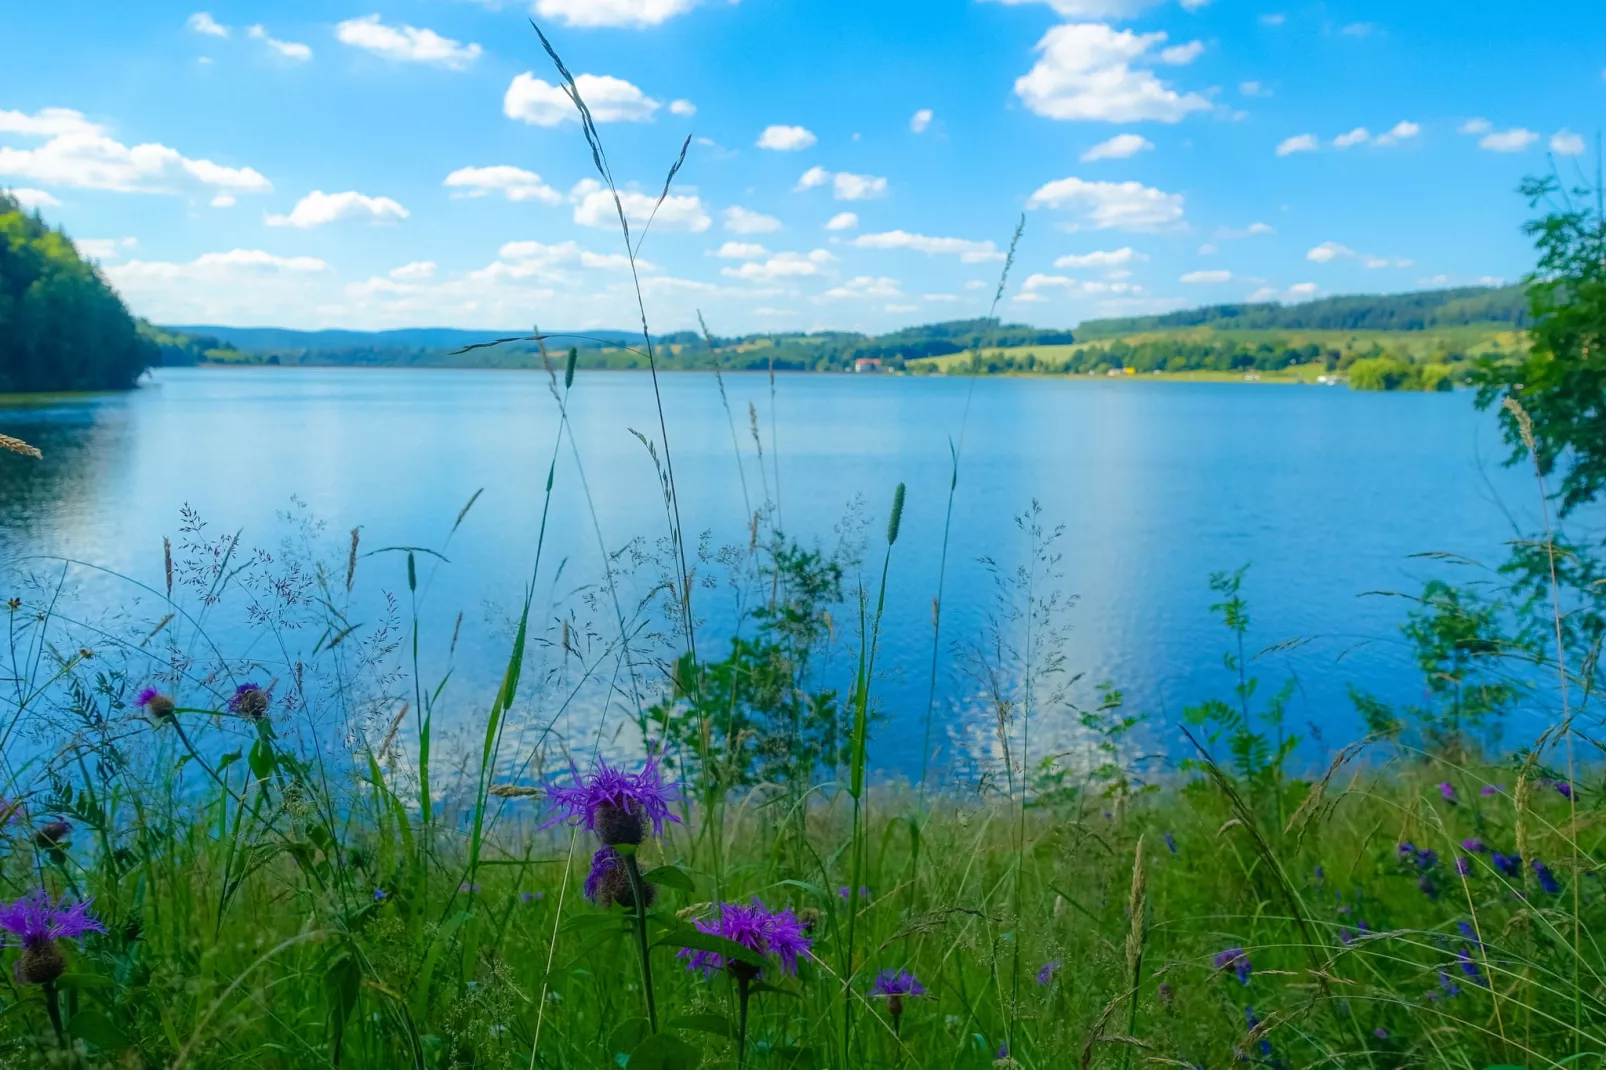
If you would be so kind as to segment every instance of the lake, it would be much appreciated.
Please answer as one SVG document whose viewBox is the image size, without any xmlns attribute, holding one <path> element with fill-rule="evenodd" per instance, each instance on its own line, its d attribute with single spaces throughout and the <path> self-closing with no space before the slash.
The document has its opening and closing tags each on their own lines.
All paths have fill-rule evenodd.
<svg viewBox="0 0 1606 1070">
<path fill-rule="evenodd" d="M 941 741 L 986 740 L 986 707 L 952 642 L 973 646 L 998 608 L 987 556 L 1007 570 L 1024 560 L 1026 540 L 1013 520 L 1037 501 L 1044 525 L 1065 527 L 1057 546 L 1063 591 L 1076 596 L 1065 660 L 1082 701 L 1105 679 L 1125 689 L 1128 709 L 1150 715 L 1157 745 L 1174 749 L 1182 707 L 1228 690 L 1227 633 L 1210 609 L 1209 574 L 1249 564 L 1250 651 L 1304 639 L 1256 661 L 1264 695 L 1293 675 L 1290 728 L 1340 745 L 1360 732 L 1346 684 L 1398 701 L 1418 698 L 1423 684 L 1397 631 L 1406 603 L 1367 592 L 1416 590 L 1436 566 L 1410 555 L 1447 550 L 1491 563 L 1502 558 L 1513 521 L 1532 530 L 1537 513 L 1531 478 L 1505 468 L 1494 415 L 1475 411 L 1470 394 L 1372 394 L 1317 387 L 1091 380 L 790 375 L 769 378 L 738 373 L 725 377 L 750 500 L 776 493 L 783 528 L 801 541 L 831 543 L 853 500 L 862 497 L 869 541 L 866 582 L 875 583 L 894 485 L 907 483 L 907 506 L 891 569 L 877 686 L 887 724 L 878 731 L 873 762 L 885 771 L 918 769 L 931 649 L 931 622 L 954 445 L 962 444 L 948 575 L 938 709 Z M 0 544 L 10 569 L 40 567 L 39 555 L 77 559 L 161 587 L 163 536 L 180 543 L 180 507 L 192 506 L 215 536 L 243 529 L 247 544 L 278 546 L 287 509 L 327 520 L 331 558 L 343 563 L 346 531 L 361 524 L 363 547 L 443 547 L 449 565 L 421 556 L 426 678 L 440 678 L 458 611 L 464 618 L 444 707 L 466 727 L 482 712 L 506 651 L 506 626 L 529 576 L 559 414 L 546 375 L 519 371 L 161 369 L 134 393 L 0 407 L 0 430 L 41 446 L 44 462 L 0 456 Z M 667 529 L 652 460 L 630 429 L 657 437 L 658 418 L 647 374 L 580 372 L 571 395 L 570 419 L 602 535 L 611 550 L 640 535 L 647 550 Z M 730 425 L 713 375 L 681 373 L 660 380 L 685 530 L 719 544 L 747 545 L 746 507 Z M 602 576 L 601 552 L 568 445 L 558 463 L 536 616 L 550 622 Z M 80 618 L 115 612 L 134 592 L 127 584 L 76 568 L 71 575 Z M 291 657 L 254 638 L 242 620 L 216 614 L 209 623 L 219 646 L 238 645 L 280 672 Z M 698 586 L 699 640 L 714 649 L 729 633 L 730 601 L 723 588 Z M 380 587 L 407 597 L 404 555 L 363 558 L 364 598 L 377 607 Z M 581 703 L 559 725 L 579 748 L 593 728 Z M 1043 746 L 1075 737 L 1063 712 L 1048 711 Z M 749 428 L 749 402 L 755 407 L 765 452 L 762 476 Z M 840 634 L 833 672 L 852 664 L 846 636 Z M 479 488 L 484 491 L 448 543 L 454 518 Z"/>
</svg>

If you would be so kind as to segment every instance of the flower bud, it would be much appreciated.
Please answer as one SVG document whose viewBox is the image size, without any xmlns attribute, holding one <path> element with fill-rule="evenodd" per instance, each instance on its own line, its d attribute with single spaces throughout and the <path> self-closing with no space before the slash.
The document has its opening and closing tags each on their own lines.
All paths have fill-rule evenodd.
<svg viewBox="0 0 1606 1070">
<path fill-rule="evenodd" d="M 42 849 L 52 849 L 58 847 L 72 835 L 72 827 L 70 823 L 59 818 L 40 826 L 35 835 L 35 844 Z"/>
<path fill-rule="evenodd" d="M 25 948 L 13 968 L 14 977 L 19 984 L 25 985 L 50 983 L 58 979 L 65 970 L 65 958 L 54 940 L 48 940 Z"/>
<path fill-rule="evenodd" d="M 614 846 L 622 844 L 639 845 L 644 841 L 645 833 L 639 807 L 626 809 L 609 802 L 603 802 L 596 807 L 595 830 L 603 845 Z"/>
</svg>

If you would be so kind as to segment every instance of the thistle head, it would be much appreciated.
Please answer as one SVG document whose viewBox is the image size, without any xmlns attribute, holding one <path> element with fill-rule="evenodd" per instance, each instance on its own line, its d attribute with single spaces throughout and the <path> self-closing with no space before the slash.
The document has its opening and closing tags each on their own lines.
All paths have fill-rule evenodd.
<svg viewBox="0 0 1606 1070">
<path fill-rule="evenodd" d="M 813 941 L 805 934 L 801 920 L 789 909 L 770 911 L 756 896 L 750 904 L 722 903 L 713 919 L 694 919 L 694 925 L 702 932 L 723 937 L 765 956 L 773 955 L 778 959 L 782 973 L 795 974 L 799 957 L 809 952 Z M 721 969 L 729 969 L 733 974 L 751 980 L 760 970 L 747 963 L 734 961 L 727 963 L 724 956 L 710 951 L 683 949 L 678 956 L 687 960 L 688 970 L 702 970 L 707 976 Z"/>
<path fill-rule="evenodd" d="M 584 896 L 593 903 L 606 908 L 618 904 L 632 911 L 635 907 L 635 898 L 627 870 L 621 857 L 613 847 L 605 845 L 597 851 L 584 884 Z M 643 895 L 649 908 L 656 899 L 656 886 L 643 882 Z"/>
<path fill-rule="evenodd" d="M 139 692 L 134 707 L 141 709 L 155 721 L 162 722 L 174 715 L 176 705 L 173 699 L 152 687 L 146 687 Z"/>
<path fill-rule="evenodd" d="M 54 902 L 44 889 L 37 889 L 17 901 L 0 906 L 0 928 L 20 938 L 22 953 L 12 970 L 19 984 L 43 984 L 58 980 L 65 968 L 65 959 L 56 941 L 66 939 L 77 939 L 89 932 L 105 933 L 104 925 L 90 912 L 92 901 L 73 903 L 65 898 Z"/>
<path fill-rule="evenodd" d="M 649 822 L 655 837 L 661 837 L 665 823 L 680 821 L 670 810 L 670 805 L 679 799 L 677 786 L 664 782 L 656 754 L 649 754 L 639 773 L 628 774 L 612 768 L 600 757 L 595 770 L 583 776 L 571 765 L 572 785 L 555 784 L 548 787 L 547 795 L 556 813 L 542 828 L 565 822 L 594 831 L 604 845 L 639 844 L 644 840 Z"/>
<path fill-rule="evenodd" d="M 50 850 L 58 848 L 71 837 L 73 829 L 69 822 L 60 818 L 42 824 L 37 830 L 34 837 L 36 845 L 42 849 Z"/>
<path fill-rule="evenodd" d="M 238 686 L 234 695 L 229 699 L 227 704 L 229 712 L 242 716 L 254 721 L 260 720 L 267 715 L 272 694 L 253 681 Z"/>
</svg>

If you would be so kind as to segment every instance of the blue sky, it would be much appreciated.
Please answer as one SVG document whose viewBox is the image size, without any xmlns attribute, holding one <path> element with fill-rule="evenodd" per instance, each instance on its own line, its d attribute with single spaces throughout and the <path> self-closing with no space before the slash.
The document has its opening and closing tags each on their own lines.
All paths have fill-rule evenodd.
<svg viewBox="0 0 1606 1070">
<path fill-rule="evenodd" d="M 695 138 L 685 169 L 641 250 L 649 316 L 657 330 L 687 328 L 700 308 L 716 333 L 829 328 L 876 330 L 985 313 L 1016 217 L 1027 224 L 1002 316 L 1046 326 L 1209 303 L 1399 290 L 1520 277 L 1530 262 L 1517 181 L 1549 167 L 1591 169 L 1606 90 L 1606 27 L 1593 0 L 1529 3 L 1218 0 L 400 0 L 62 4 L 0 0 L 9 38 L 0 72 L 0 181 L 69 229 L 140 313 L 158 322 L 313 327 L 628 327 L 637 317 L 610 201 L 598 193 L 589 154 L 526 17 L 538 19 L 581 81 L 632 210 L 656 192 L 684 137 Z"/>
</svg>

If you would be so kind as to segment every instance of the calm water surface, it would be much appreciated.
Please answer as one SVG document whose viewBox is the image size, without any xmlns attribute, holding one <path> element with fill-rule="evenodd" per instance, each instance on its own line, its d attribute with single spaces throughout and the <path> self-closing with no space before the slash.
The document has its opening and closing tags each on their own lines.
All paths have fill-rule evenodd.
<svg viewBox="0 0 1606 1070">
<path fill-rule="evenodd" d="M 1347 681 L 1396 700 L 1416 698 L 1422 685 L 1397 634 L 1404 603 L 1365 592 L 1414 589 L 1432 566 L 1409 555 L 1438 549 L 1496 561 L 1511 533 L 1508 511 L 1525 525 L 1534 514 L 1531 483 L 1496 463 L 1503 454 L 1493 416 L 1476 412 L 1469 394 L 1366 394 L 1337 389 L 1192 383 L 790 376 L 777 380 L 773 422 L 767 377 L 727 376 L 750 497 L 776 492 L 787 532 L 829 544 L 854 499 L 863 497 L 875 558 L 894 485 L 908 483 L 908 503 L 892 569 L 882 660 L 888 728 L 879 735 L 875 763 L 891 770 L 918 767 L 931 645 L 931 611 L 950 474 L 950 444 L 963 438 L 944 627 L 951 639 L 975 638 L 995 608 L 993 576 L 979 559 L 1018 564 L 1026 544 L 1013 519 L 1037 501 L 1045 525 L 1061 525 L 1063 588 L 1080 599 L 1070 613 L 1069 670 L 1125 688 L 1130 708 L 1151 714 L 1165 740 L 1184 706 L 1230 686 L 1220 658 L 1227 636 L 1210 611 L 1209 573 L 1250 563 L 1251 649 L 1308 639 L 1257 662 L 1266 692 L 1292 673 L 1299 681 L 1289 720 L 1341 742 L 1357 732 Z M 431 573 L 425 649 L 441 650 L 459 609 L 465 613 L 457 676 L 464 718 L 494 682 L 503 621 L 528 577 L 558 413 L 544 375 L 517 372 L 166 369 L 131 394 L 0 408 L 0 429 L 43 447 L 43 464 L 0 457 L 0 552 L 13 566 L 40 554 L 87 561 L 160 586 L 162 536 L 177 536 L 180 506 L 193 506 L 218 534 L 244 528 L 247 542 L 274 546 L 293 496 L 337 533 L 362 524 L 364 546 L 442 546 L 454 517 L 476 489 L 485 491 L 446 549 L 451 564 Z M 572 424 L 604 537 L 611 547 L 666 531 L 652 462 L 631 428 L 657 435 L 651 380 L 636 373 L 581 373 L 571 399 Z M 745 545 L 744 499 L 729 426 L 713 376 L 680 373 L 661 380 L 685 529 Z M 538 607 L 600 577 L 601 558 L 570 453 L 561 458 Z M 938 706 L 944 737 L 973 736 L 985 719 L 958 656 L 945 651 Z M 712 589 L 699 594 L 706 643 L 717 643 L 730 617 L 727 597 Z M 406 594 L 402 557 L 366 558 L 364 577 Z M 79 598 L 112 610 L 128 588 L 79 573 Z M 748 427 L 748 403 L 756 406 L 766 453 L 762 480 Z"/>
</svg>

